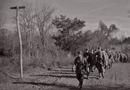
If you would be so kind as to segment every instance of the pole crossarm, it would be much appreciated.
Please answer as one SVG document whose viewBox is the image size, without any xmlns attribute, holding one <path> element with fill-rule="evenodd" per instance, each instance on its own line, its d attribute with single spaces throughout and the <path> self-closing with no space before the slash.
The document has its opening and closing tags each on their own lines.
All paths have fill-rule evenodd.
<svg viewBox="0 0 130 90">
<path fill-rule="evenodd" d="M 10 7 L 10 9 L 25 9 L 25 6 L 18 6 L 20 7 L 16 6 L 14 7 Z"/>
</svg>

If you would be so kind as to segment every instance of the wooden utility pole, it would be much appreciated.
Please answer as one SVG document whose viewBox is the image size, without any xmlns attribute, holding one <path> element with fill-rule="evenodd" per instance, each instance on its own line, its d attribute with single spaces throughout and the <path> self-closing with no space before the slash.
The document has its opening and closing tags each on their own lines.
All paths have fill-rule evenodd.
<svg viewBox="0 0 130 90">
<path fill-rule="evenodd" d="M 21 32 L 19 26 L 19 9 L 24 9 L 26 7 L 24 6 L 16 6 L 14 7 L 10 7 L 10 9 L 16 9 L 16 25 L 18 33 L 19 39 L 19 43 L 20 53 L 19 57 L 20 61 L 20 76 L 22 79 L 23 75 L 23 65 L 22 52 L 22 45 Z"/>
</svg>

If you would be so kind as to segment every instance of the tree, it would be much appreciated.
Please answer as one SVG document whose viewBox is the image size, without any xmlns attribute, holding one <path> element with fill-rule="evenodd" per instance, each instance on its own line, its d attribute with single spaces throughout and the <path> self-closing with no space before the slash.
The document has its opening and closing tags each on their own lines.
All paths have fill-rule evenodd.
<svg viewBox="0 0 130 90">
<path fill-rule="evenodd" d="M 130 44 L 130 37 L 125 37 L 123 41 L 123 43 Z"/>
<path fill-rule="evenodd" d="M 3 55 L 4 54 L 4 50 L 5 48 L 4 47 L 6 39 L 6 35 L 8 30 L 4 29 L 3 27 L 5 23 L 5 19 L 2 11 L 2 7 L 0 7 L 0 54 Z"/>
<path fill-rule="evenodd" d="M 78 45 L 76 44 L 77 42 L 77 38 L 78 40 L 81 36 L 81 30 L 85 25 L 85 21 L 75 18 L 73 19 L 67 18 L 66 16 L 62 15 L 60 15 L 60 17 L 55 16 L 55 17 L 52 22 L 53 25 L 58 29 L 59 35 L 55 36 L 53 36 L 53 40 L 54 39 L 56 40 L 55 44 L 61 48 L 62 50 L 67 51 L 71 51 L 73 47 L 74 48 L 75 47 L 74 44 Z"/>
<path fill-rule="evenodd" d="M 29 59 L 32 54 L 32 50 L 33 42 L 32 44 L 33 38 L 35 35 L 34 35 L 36 32 L 36 26 L 35 28 L 36 24 L 35 20 L 36 14 L 34 12 L 33 4 L 29 3 L 25 3 L 23 4 L 26 8 L 22 11 L 21 10 L 20 17 L 20 30 L 21 28 L 23 39 L 22 37 L 23 41 L 23 45 L 24 53 L 28 55 L 29 57 Z"/>
<path fill-rule="evenodd" d="M 121 42 L 122 41 L 117 38 L 113 38 L 110 40 L 110 44 L 117 45 L 121 43 Z"/>
<path fill-rule="evenodd" d="M 47 36 L 49 31 L 52 27 L 51 19 L 52 21 L 52 15 L 55 10 L 55 8 L 54 8 L 49 5 L 45 3 L 45 4 L 42 5 L 42 6 L 35 8 L 36 20 L 36 25 L 40 35 L 41 42 L 43 47 L 43 51 L 45 51 L 46 46 L 47 42 L 47 38 L 49 38 Z"/>
<path fill-rule="evenodd" d="M 47 47 L 47 45 L 45 44 L 49 43 L 47 39 L 48 39 L 49 35 L 48 36 L 49 31 L 52 27 L 51 18 L 52 20 L 52 15 L 55 9 L 55 8 L 52 7 L 46 3 L 42 4 L 38 6 L 35 6 L 31 3 L 24 3 L 24 6 L 26 6 L 25 10 L 22 13 L 21 11 L 20 20 L 20 25 L 22 32 L 23 37 L 24 35 L 23 40 L 24 43 L 23 44 L 25 54 L 27 53 L 30 58 L 30 55 L 35 54 L 41 50 L 42 54 L 44 52 Z M 37 42 L 35 42 L 35 41 L 37 37 Z M 36 47 L 39 46 L 39 48 Z M 39 41 L 40 39 L 40 43 Z"/>
<path fill-rule="evenodd" d="M 106 24 L 105 26 L 105 23 L 101 21 L 99 22 L 99 26 L 97 30 L 96 30 L 94 34 L 96 35 L 96 39 L 98 36 L 98 43 L 100 47 L 101 45 L 104 41 L 104 40 L 108 40 L 108 42 L 111 38 L 112 34 L 118 31 L 119 30 L 116 26 L 115 24 L 111 24 L 109 28 L 108 28 Z"/>
<path fill-rule="evenodd" d="M 115 24 L 111 24 L 109 28 L 101 21 L 99 23 L 99 27 L 98 28 L 101 33 L 107 38 L 111 37 L 111 36 L 113 33 L 118 31 L 119 30 L 116 26 Z"/>
</svg>

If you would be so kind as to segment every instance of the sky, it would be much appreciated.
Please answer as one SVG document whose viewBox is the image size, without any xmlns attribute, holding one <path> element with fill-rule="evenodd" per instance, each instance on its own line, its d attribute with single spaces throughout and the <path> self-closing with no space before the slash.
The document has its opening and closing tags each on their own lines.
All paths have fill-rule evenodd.
<svg viewBox="0 0 130 90">
<path fill-rule="evenodd" d="M 115 24 L 120 30 L 121 31 L 116 34 L 118 36 L 130 36 L 130 16 L 129 18 L 130 12 L 128 12 L 130 9 L 130 0 L 0 0 L 0 6 L 2 6 L 3 12 L 7 22 L 5 26 L 9 28 L 13 27 L 12 22 L 11 23 L 12 17 L 16 16 L 15 15 L 15 11 L 10 9 L 11 6 L 22 5 L 24 1 L 25 2 L 40 3 L 47 3 L 51 5 L 56 8 L 54 15 L 55 15 L 59 16 L 60 14 L 65 15 L 68 17 L 72 18 L 76 17 L 82 20 L 84 20 L 86 21 L 86 25 L 84 28 L 84 30 L 94 30 L 98 28 L 98 25 L 100 20 L 104 22 L 109 28 L 110 24 Z"/>
</svg>

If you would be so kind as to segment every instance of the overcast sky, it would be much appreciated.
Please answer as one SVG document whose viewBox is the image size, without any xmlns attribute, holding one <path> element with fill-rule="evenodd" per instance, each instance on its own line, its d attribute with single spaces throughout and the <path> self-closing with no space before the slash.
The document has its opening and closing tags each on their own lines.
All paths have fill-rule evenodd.
<svg viewBox="0 0 130 90">
<path fill-rule="evenodd" d="M 61 15 L 59 14 L 67 15 L 67 16 L 72 18 L 74 17 L 78 17 L 78 18 L 86 21 L 86 25 L 85 29 L 91 29 L 93 30 L 97 28 L 98 26 L 99 21 L 102 20 L 105 24 L 109 26 L 110 24 L 114 24 L 119 28 L 121 33 L 119 34 L 130 36 L 130 18 L 127 16 L 129 15 L 128 10 L 130 10 L 130 0 L 0 0 L 0 3 L 3 7 L 3 12 L 4 12 L 6 17 L 7 17 L 8 26 L 12 25 L 11 24 L 10 21 L 13 16 L 15 15 L 15 11 L 9 9 L 11 6 L 22 5 L 23 2 L 27 1 L 32 2 L 36 2 L 34 1 L 41 3 L 46 1 L 48 3 L 57 8 L 55 11 L 55 15 Z"/>
</svg>

